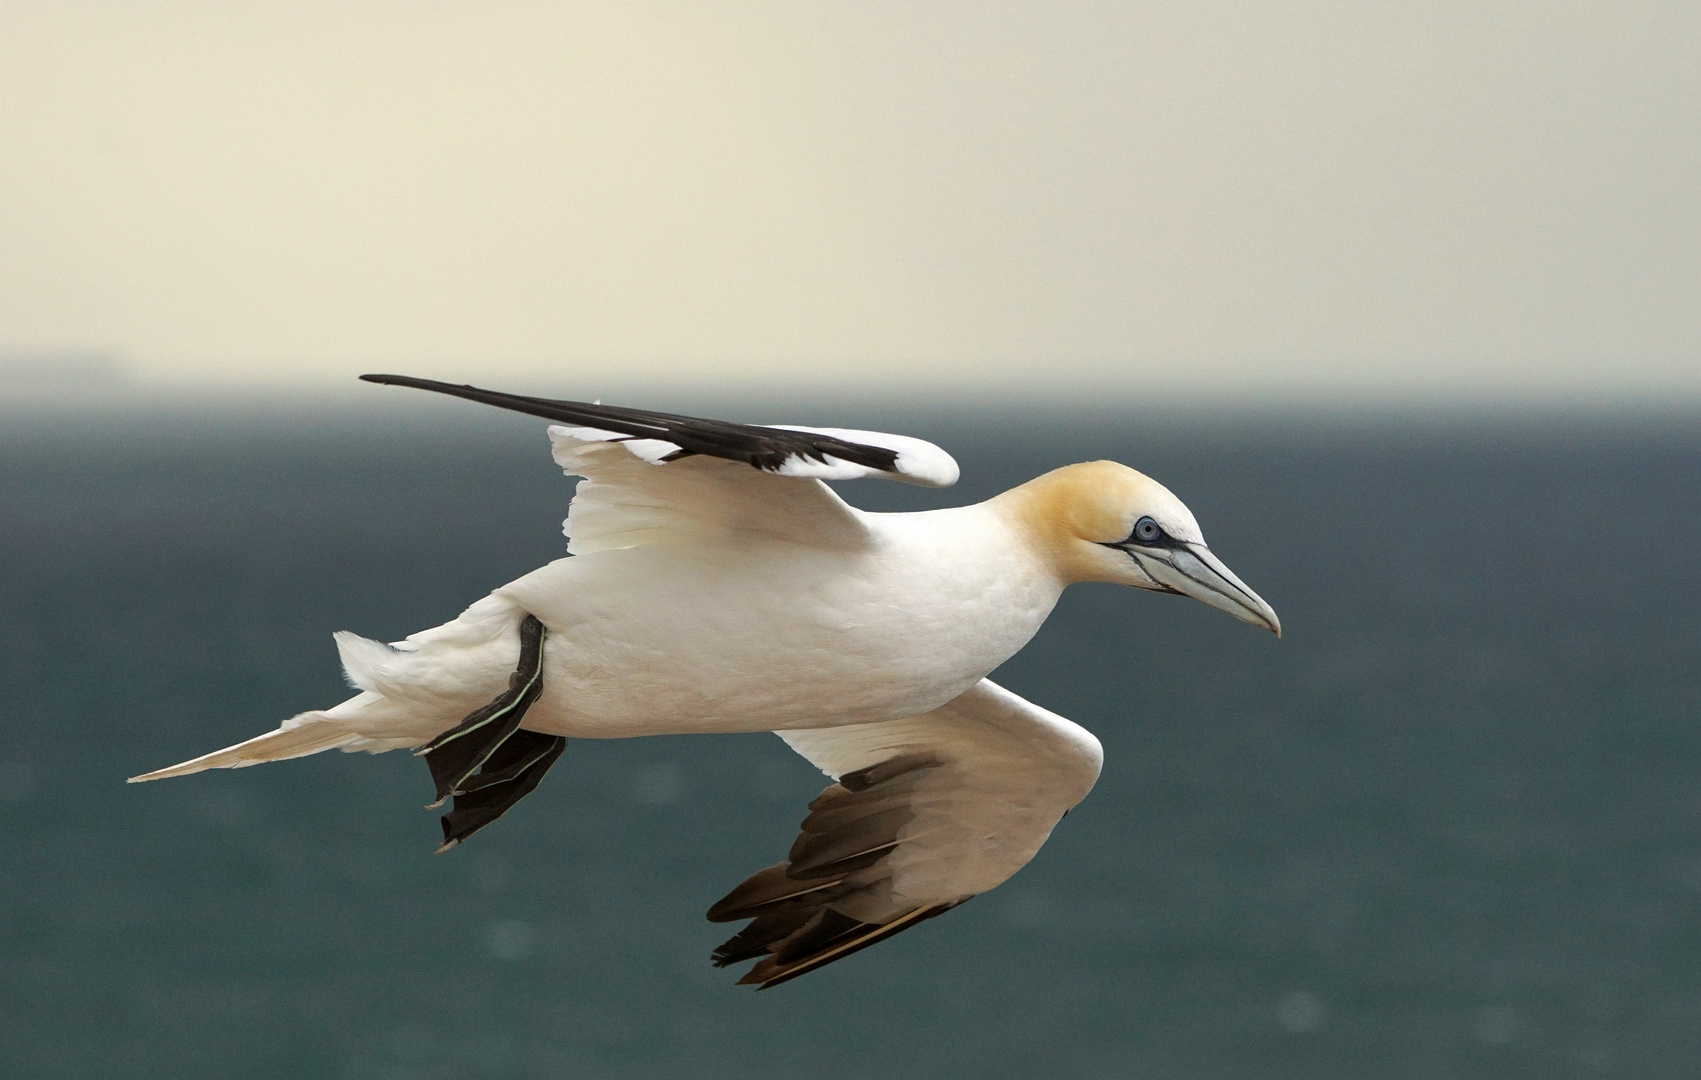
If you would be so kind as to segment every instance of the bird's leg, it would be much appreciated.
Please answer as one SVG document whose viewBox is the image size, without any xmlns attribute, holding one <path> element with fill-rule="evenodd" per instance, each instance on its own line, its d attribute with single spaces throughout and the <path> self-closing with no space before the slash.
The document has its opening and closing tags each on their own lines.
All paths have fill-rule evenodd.
<svg viewBox="0 0 1701 1080">
<path fill-rule="evenodd" d="M 435 782 L 437 798 L 432 808 L 453 797 L 453 809 L 442 818 L 444 841 L 439 851 L 447 850 L 501 816 L 520 799 L 531 792 L 563 750 L 567 739 L 519 729 L 524 715 L 541 694 L 543 646 L 547 632 L 540 620 L 528 613 L 520 626 L 520 657 L 506 691 L 418 750 L 415 756 L 425 756 Z"/>
<path fill-rule="evenodd" d="M 522 798 L 535 789 L 545 773 L 565 749 L 566 737 L 518 730 L 497 749 L 480 773 L 468 779 L 455 794 L 452 810 L 441 818 L 444 836 L 439 852 L 446 851 L 501 816 Z"/>
<path fill-rule="evenodd" d="M 494 700 L 465 717 L 459 724 L 437 736 L 416 752 L 416 756 L 426 756 L 437 790 L 437 805 L 462 790 L 464 783 L 488 761 L 509 737 L 517 731 L 525 713 L 542 692 L 542 650 L 546 632 L 540 620 L 528 614 L 519 627 L 520 650 L 517 668 L 510 676 L 508 688 Z"/>
</svg>

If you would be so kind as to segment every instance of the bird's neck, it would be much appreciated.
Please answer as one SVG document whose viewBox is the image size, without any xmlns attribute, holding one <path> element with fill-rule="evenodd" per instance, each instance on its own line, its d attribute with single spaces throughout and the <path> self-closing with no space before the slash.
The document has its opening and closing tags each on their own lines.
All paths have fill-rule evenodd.
<svg viewBox="0 0 1701 1080">
<path fill-rule="evenodd" d="M 985 505 L 1005 521 L 1010 530 L 1031 553 L 1033 557 L 1064 585 L 1098 579 L 1101 568 L 1086 557 L 1094 540 L 1102 533 L 1105 542 L 1121 538 L 1123 530 L 1120 518 L 1113 520 L 1101 510 L 1101 501 L 1087 497 L 1095 484 L 1102 482 L 1107 462 L 1092 462 L 1058 468 L 992 498 Z"/>
</svg>

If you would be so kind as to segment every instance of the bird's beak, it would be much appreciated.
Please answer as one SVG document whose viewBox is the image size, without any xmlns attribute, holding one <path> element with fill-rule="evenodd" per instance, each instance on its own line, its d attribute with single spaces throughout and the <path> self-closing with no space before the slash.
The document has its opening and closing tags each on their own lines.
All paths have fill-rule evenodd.
<svg viewBox="0 0 1701 1080">
<path fill-rule="evenodd" d="M 1281 631 L 1279 619 L 1271 606 L 1250 589 L 1203 544 L 1176 543 L 1172 546 L 1150 547 L 1139 545 L 1119 545 L 1137 560 L 1144 572 L 1165 589 L 1190 596 L 1250 624 L 1268 629 L 1280 637 Z"/>
</svg>

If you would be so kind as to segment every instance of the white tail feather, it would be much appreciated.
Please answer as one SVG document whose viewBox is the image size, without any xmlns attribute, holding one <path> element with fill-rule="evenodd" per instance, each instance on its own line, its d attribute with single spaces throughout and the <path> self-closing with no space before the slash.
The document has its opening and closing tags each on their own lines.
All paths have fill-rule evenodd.
<svg viewBox="0 0 1701 1080">
<path fill-rule="evenodd" d="M 237 768 L 310 755 L 334 748 L 349 750 L 387 750 L 414 740 L 374 740 L 333 721 L 298 717 L 278 729 L 223 749 L 162 769 L 131 777 L 132 783 L 186 775 L 214 768 Z"/>
<path fill-rule="evenodd" d="M 373 752 L 418 747 L 453 725 L 470 710 L 500 692 L 517 656 L 519 622 L 524 613 L 510 599 L 492 594 L 473 604 L 457 619 L 391 646 L 346 632 L 335 635 L 347 679 L 363 692 L 329 709 L 305 712 L 283 722 L 279 729 L 176 765 L 130 778 L 139 782 L 193 774 L 214 768 L 236 768 L 310 755 L 332 749 Z"/>
</svg>

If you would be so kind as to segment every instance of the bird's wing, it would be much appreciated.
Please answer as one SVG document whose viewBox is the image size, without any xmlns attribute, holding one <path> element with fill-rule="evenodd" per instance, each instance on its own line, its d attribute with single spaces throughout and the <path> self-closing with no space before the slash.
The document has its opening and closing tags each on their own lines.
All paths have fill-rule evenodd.
<svg viewBox="0 0 1701 1080">
<path fill-rule="evenodd" d="M 566 525 L 573 554 L 635 546 L 678 533 L 704 529 L 765 533 L 817 544 L 855 545 L 867 534 L 857 514 L 820 481 L 876 477 L 941 488 L 957 481 L 959 469 L 948 453 L 926 441 L 893 434 L 844 429 L 746 425 L 606 405 L 536 398 L 398 375 L 364 375 L 366 381 L 425 389 L 561 422 L 550 430 L 556 460 L 567 472 L 587 478 L 577 489 Z"/>
<path fill-rule="evenodd" d="M 1084 729 L 984 679 L 945 706 L 922 715 L 874 724 L 779 732 L 792 747 L 836 780 L 815 799 L 786 861 L 755 873 L 709 910 L 710 921 L 754 920 L 713 954 L 717 966 L 759 959 L 740 982 L 773 986 L 878 942 L 1005 881 L 1033 857 L 1062 816 L 1089 792 L 1099 773 L 1103 755 L 1098 740 Z"/>
</svg>

